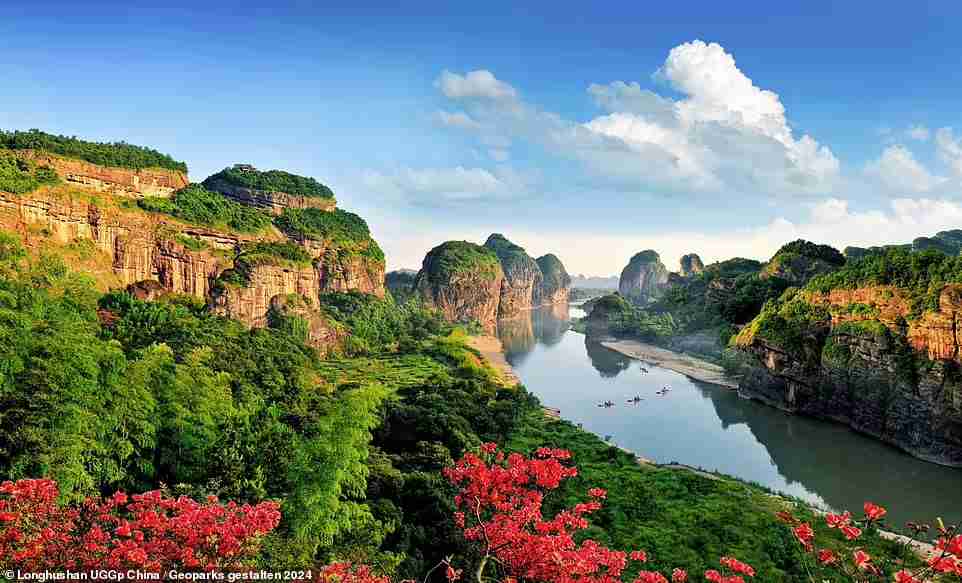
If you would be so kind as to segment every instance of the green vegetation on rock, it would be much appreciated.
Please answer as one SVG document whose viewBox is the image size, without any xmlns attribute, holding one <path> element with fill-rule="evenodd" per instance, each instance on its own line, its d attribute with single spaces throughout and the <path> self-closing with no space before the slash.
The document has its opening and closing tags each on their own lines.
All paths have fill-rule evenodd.
<svg viewBox="0 0 962 583">
<path fill-rule="evenodd" d="M 465 241 L 448 241 L 433 248 L 426 256 L 423 262 L 422 271 L 431 283 L 442 284 L 448 282 L 455 276 L 470 275 L 489 280 L 495 279 L 503 273 L 498 256 L 491 249 Z"/>
<path fill-rule="evenodd" d="M 851 261 L 838 271 L 815 278 L 806 285 L 806 289 L 826 293 L 835 288 L 850 289 L 869 286 L 891 285 L 905 291 L 911 306 L 911 318 L 919 317 L 925 310 L 937 310 L 939 295 L 943 286 L 948 283 L 962 283 L 962 257 L 946 255 L 933 249 L 915 252 L 900 248 L 892 248 L 877 254 L 872 254 L 855 261 Z"/>
<path fill-rule="evenodd" d="M 384 261 L 384 253 L 371 236 L 367 223 L 359 215 L 339 209 L 328 211 L 313 208 L 299 209 L 288 209 L 283 210 L 281 215 L 275 218 L 275 225 L 285 233 L 292 237 L 325 241 L 339 250 L 350 253 L 357 253 L 378 261 Z"/>
<path fill-rule="evenodd" d="M 234 166 L 225 169 L 208 177 L 204 182 L 204 186 L 215 191 L 217 182 L 223 182 L 233 186 L 269 192 L 282 192 L 290 195 L 321 198 L 334 198 L 334 193 L 330 188 L 313 178 L 298 175 L 280 170 L 261 171 L 250 167 Z"/>
<path fill-rule="evenodd" d="M 50 134 L 33 129 L 28 131 L 15 131 L 9 132 L 0 130 L 0 148 L 15 150 L 34 150 L 86 161 L 99 165 L 135 169 L 158 168 L 187 173 L 187 165 L 155 150 L 122 142 L 105 143 L 82 140 L 77 138 Z"/>
<path fill-rule="evenodd" d="M 33 191 L 42 186 L 55 184 L 60 181 L 57 175 L 50 167 L 40 166 L 31 161 L 19 158 L 11 152 L 0 149 L 0 191 L 16 194 L 23 194 Z"/>
<path fill-rule="evenodd" d="M 571 279 L 560 259 L 555 254 L 546 254 L 536 259 L 537 264 L 542 273 L 543 279 L 542 285 L 546 288 L 553 289 L 557 289 L 570 287 Z"/>
<path fill-rule="evenodd" d="M 225 270 L 217 279 L 217 283 L 242 286 L 246 286 L 250 284 L 254 269 L 259 266 L 270 265 L 289 268 L 302 268 L 309 267 L 312 263 L 312 257 L 304 248 L 290 241 L 274 242 L 261 241 L 243 244 L 235 257 L 233 268 Z"/>
<path fill-rule="evenodd" d="M 191 184 L 175 193 L 171 198 L 148 197 L 137 201 L 138 206 L 147 211 L 167 214 L 192 224 L 207 226 L 217 229 L 247 233 L 257 233 L 269 227 L 271 223 L 271 217 L 265 212 L 233 201 L 216 192 L 212 192 L 197 184 Z"/>
</svg>

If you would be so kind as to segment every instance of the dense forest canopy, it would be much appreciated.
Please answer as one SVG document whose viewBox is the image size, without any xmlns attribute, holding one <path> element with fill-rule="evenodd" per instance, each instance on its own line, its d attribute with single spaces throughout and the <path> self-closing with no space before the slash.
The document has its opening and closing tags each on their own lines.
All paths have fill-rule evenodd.
<svg viewBox="0 0 962 583">
<path fill-rule="evenodd" d="M 0 131 L 0 148 L 15 150 L 30 149 L 82 160 L 100 165 L 136 169 L 159 168 L 187 173 L 188 169 L 186 163 L 175 160 L 168 155 L 149 148 L 121 142 L 106 143 L 82 140 L 78 138 L 46 133 L 36 129 L 25 131 Z"/>
</svg>

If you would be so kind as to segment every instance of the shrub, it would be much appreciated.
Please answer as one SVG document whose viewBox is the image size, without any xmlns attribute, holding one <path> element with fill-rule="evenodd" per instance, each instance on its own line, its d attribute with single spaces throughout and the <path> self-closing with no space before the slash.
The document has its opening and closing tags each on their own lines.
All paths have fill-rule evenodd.
<svg viewBox="0 0 962 583">
<path fill-rule="evenodd" d="M 270 226 L 271 222 L 270 216 L 264 212 L 233 201 L 220 194 L 206 190 L 203 186 L 193 184 L 176 192 L 170 199 L 150 197 L 138 200 L 138 205 L 145 210 L 167 214 L 190 223 L 239 232 L 256 233 Z"/>
<path fill-rule="evenodd" d="M 155 150 L 122 142 L 106 143 L 87 141 L 72 137 L 50 134 L 34 129 L 27 131 L 0 132 L 0 148 L 15 149 L 27 149 L 43 151 L 62 156 L 84 160 L 99 165 L 137 169 L 152 168 L 160 168 L 187 173 L 187 165 Z"/>
<path fill-rule="evenodd" d="M 44 166 L 39 167 L 31 161 L 21 159 L 9 152 L 0 150 L 0 190 L 16 194 L 23 194 L 35 190 L 41 186 L 59 183 L 59 178 L 53 170 Z"/>
<path fill-rule="evenodd" d="M 361 254 L 377 261 L 384 261 L 384 253 L 372 238 L 367 223 L 359 215 L 339 209 L 328 211 L 311 208 L 305 209 L 285 209 L 282 214 L 275 219 L 275 223 L 279 229 L 292 237 L 327 241 L 331 245 L 341 251 Z"/>
<path fill-rule="evenodd" d="M 283 192 L 291 195 L 322 198 L 334 198 L 334 194 L 331 189 L 313 178 L 301 176 L 280 170 L 261 171 L 254 169 L 242 169 L 235 166 L 221 171 L 207 178 L 203 183 L 207 188 L 215 189 L 218 182 L 222 181 L 230 185 L 252 189 L 273 192 Z"/>
</svg>

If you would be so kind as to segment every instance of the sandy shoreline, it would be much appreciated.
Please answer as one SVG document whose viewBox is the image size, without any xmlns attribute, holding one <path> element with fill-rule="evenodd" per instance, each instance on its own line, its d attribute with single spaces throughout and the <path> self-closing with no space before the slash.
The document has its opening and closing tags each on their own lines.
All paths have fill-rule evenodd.
<svg viewBox="0 0 962 583">
<path fill-rule="evenodd" d="M 502 344 L 497 337 L 489 335 L 469 336 L 468 344 L 479 352 L 484 359 L 498 372 L 506 386 L 513 386 L 520 384 L 520 380 L 515 373 L 512 367 L 505 357 Z"/>
<path fill-rule="evenodd" d="M 602 346 L 620 353 L 628 357 L 683 374 L 695 380 L 718 385 L 737 390 L 738 385 L 737 381 L 727 376 L 721 366 L 697 358 L 652 345 L 631 340 L 601 341 Z"/>
</svg>

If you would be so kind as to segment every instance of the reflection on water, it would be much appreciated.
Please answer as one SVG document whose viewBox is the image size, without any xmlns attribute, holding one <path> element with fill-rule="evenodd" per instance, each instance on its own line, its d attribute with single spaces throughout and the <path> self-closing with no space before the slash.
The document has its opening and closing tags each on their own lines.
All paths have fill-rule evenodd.
<svg viewBox="0 0 962 583">
<path fill-rule="evenodd" d="M 563 309 L 539 309 L 499 327 L 508 359 L 525 385 L 547 405 L 560 408 L 564 417 L 600 435 L 613 435 L 612 442 L 659 462 L 677 461 L 727 473 L 831 508 L 859 510 L 865 498 L 889 506 L 892 521 L 929 520 L 937 516 L 953 521 L 962 520 L 962 470 L 943 467 L 921 461 L 840 425 L 792 415 L 738 397 L 734 391 L 691 381 L 684 376 L 649 365 L 645 374 L 641 365 L 570 330 Z M 604 399 L 617 403 L 610 409 L 596 407 Z M 636 405 L 626 404 L 626 400 L 637 395 L 645 399 Z M 673 388 L 666 396 L 656 394 L 664 385 Z M 573 304 L 570 315 L 583 316 Z"/>
</svg>

